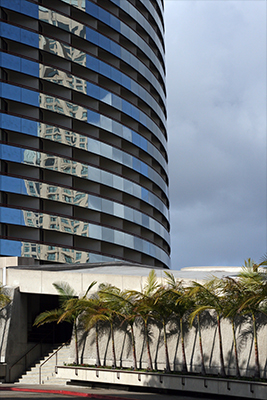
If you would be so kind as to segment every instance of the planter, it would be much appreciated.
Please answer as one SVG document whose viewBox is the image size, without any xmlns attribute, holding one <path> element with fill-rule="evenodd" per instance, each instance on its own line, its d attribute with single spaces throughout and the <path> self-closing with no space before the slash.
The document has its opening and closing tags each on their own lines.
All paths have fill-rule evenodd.
<svg viewBox="0 0 267 400">
<path fill-rule="evenodd" d="M 100 368 L 79 367 L 59 366 L 57 368 L 58 377 L 63 378 L 69 381 L 81 381 L 91 383 L 107 384 L 150 388 L 154 390 L 182 391 L 215 395 L 226 395 L 232 397 L 240 397 L 252 399 L 261 399 L 266 400 L 267 396 L 267 383 L 218 378 L 183 375 L 176 375 L 160 373 L 117 370 L 112 370 Z"/>
</svg>

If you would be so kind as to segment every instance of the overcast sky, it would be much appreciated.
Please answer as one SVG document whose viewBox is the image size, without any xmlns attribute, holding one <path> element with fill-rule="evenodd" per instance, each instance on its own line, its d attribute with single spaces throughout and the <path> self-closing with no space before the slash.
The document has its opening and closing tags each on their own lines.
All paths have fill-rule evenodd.
<svg viewBox="0 0 267 400">
<path fill-rule="evenodd" d="M 186 266 L 209 265 L 233 266 L 243 264 L 244 260 L 250 257 L 257 261 L 267 252 L 266 191 L 266 0 L 165 0 L 166 56 L 167 69 L 169 157 L 171 221 L 172 269 L 179 269 Z"/>
</svg>

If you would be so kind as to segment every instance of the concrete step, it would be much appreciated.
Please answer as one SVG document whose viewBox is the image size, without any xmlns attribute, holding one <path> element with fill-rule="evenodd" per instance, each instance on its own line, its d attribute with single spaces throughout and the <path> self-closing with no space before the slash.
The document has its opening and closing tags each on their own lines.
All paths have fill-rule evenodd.
<svg viewBox="0 0 267 400">
<path fill-rule="evenodd" d="M 57 374 L 55 373 L 56 361 L 56 357 L 55 352 L 56 354 L 57 348 L 51 352 L 44 358 L 40 360 L 25 373 L 21 377 L 18 381 L 18 383 L 23 384 L 39 384 L 40 376 L 40 367 L 46 360 L 46 362 L 41 368 L 41 384 L 65 384 L 66 380 L 61 378 L 57 378 Z M 65 346 L 59 350 L 57 354 L 57 365 L 64 365 L 64 362 L 68 362 L 69 352 L 69 346 Z"/>
</svg>

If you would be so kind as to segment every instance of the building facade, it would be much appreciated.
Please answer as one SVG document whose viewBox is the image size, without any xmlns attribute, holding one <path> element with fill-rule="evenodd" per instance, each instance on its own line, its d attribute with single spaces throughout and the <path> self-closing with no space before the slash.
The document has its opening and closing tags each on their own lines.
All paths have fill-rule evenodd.
<svg viewBox="0 0 267 400">
<path fill-rule="evenodd" d="M 163 4 L 161 0 L 0 0 L 1 21 L 0 26 L 0 93 L 1 99 L 0 122 L 0 156 L 1 160 L 0 183 L 1 196 L 0 219 L 1 226 L 0 251 L 1 256 L 31 257 L 42 262 L 56 262 L 73 263 L 123 261 L 135 262 L 163 268 L 169 267 L 170 258 L 167 150 Z"/>
</svg>

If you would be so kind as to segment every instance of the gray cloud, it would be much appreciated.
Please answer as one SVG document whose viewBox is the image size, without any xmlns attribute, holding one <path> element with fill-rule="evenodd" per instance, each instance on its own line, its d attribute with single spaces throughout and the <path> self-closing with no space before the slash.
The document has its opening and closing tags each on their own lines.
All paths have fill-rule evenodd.
<svg viewBox="0 0 267 400">
<path fill-rule="evenodd" d="M 251 257 L 258 260 L 266 251 L 266 2 L 261 0 L 245 1 L 165 0 L 165 9 L 167 65 L 169 152 L 170 164 L 170 186 L 172 241 L 172 268 L 177 269 L 189 265 L 241 265 L 245 258 Z"/>
</svg>

